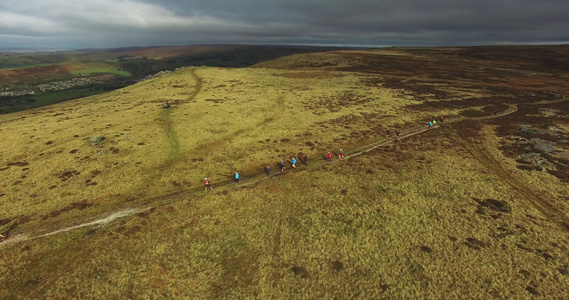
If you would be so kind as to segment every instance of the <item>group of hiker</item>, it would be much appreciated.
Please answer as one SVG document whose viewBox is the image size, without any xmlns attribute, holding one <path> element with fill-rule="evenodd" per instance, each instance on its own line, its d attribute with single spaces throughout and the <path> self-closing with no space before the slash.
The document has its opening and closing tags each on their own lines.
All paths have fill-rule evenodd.
<svg viewBox="0 0 569 300">
<path fill-rule="evenodd" d="M 235 182 L 237 183 L 242 181 L 242 180 L 239 173 L 238 172 L 234 172 L 233 177 Z M 208 178 L 206 176 L 205 181 L 205 189 L 208 190 L 208 189 L 213 190 L 213 187 L 212 187 L 210 182 Z"/>
<path fill-rule="evenodd" d="M 429 122 L 429 127 L 431 127 L 436 126 L 437 122 L 436 119 L 433 119 L 433 120 Z M 444 118 L 444 117 L 442 114 L 439 119 L 441 124 L 443 124 Z"/>
<path fill-rule="evenodd" d="M 387 129 L 386 132 L 386 138 L 387 138 L 391 137 L 391 133 L 389 129 Z M 398 129 L 396 132 L 396 138 L 399 139 L 400 134 L 400 130 Z"/>
<path fill-rule="evenodd" d="M 278 164 L 279 167 L 282 173 L 286 170 L 286 163 L 284 157 Z M 242 180 L 238 172 L 234 172 L 233 176 L 235 183 L 241 182 Z M 295 156 L 292 156 L 290 163 L 292 168 L 294 169 L 296 168 L 297 160 Z M 205 189 L 213 189 L 210 182 L 206 176 L 205 181 Z M 333 158 L 332 152 L 329 151 L 327 154 L 327 162 L 331 163 Z M 271 172 L 271 168 L 269 164 L 264 168 L 267 176 L 270 176 Z M 338 155 L 338 159 L 344 159 L 344 151 L 340 148 Z M 302 158 L 302 163 L 307 166 L 307 155 L 303 153 Z M 429 121 L 429 127 L 434 127 L 438 122 L 434 119 L 431 121 Z M 391 137 L 391 132 L 388 128 L 386 131 L 386 138 Z M 398 128 L 396 131 L 396 137 L 398 140 L 400 135 L 400 131 Z M 442 114 L 439 119 L 441 124 L 443 124 L 444 118 Z"/>
</svg>

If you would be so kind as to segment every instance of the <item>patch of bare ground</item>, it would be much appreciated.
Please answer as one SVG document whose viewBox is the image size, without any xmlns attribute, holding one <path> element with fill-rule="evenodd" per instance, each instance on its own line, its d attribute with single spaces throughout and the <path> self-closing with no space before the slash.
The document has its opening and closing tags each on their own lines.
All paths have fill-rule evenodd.
<svg viewBox="0 0 569 300">
<path fill-rule="evenodd" d="M 565 182 L 569 182 L 569 156 L 563 155 L 563 150 L 556 150 L 566 148 L 569 140 L 569 132 L 561 130 L 559 126 L 567 126 L 568 122 L 566 117 L 559 115 L 564 111 L 569 110 L 569 101 L 564 101 L 549 104 L 541 103 L 520 106 L 517 113 L 490 122 L 496 125 L 496 134 L 501 138 L 500 149 L 506 156 L 517 161 L 519 169 L 531 171 L 546 171 Z M 556 113 L 553 115 L 547 115 L 551 109 Z"/>
<path fill-rule="evenodd" d="M 569 219 L 566 214 L 555 207 L 543 195 L 539 195 L 512 174 L 503 168 L 480 142 L 474 137 L 473 133 L 466 130 L 461 130 L 455 126 L 465 121 L 453 124 L 452 130 L 449 126 L 447 131 L 454 141 L 459 144 L 487 170 L 499 178 L 511 188 L 511 190 L 518 194 L 520 198 L 525 200 L 546 216 L 553 222 L 557 224 L 564 230 L 569 231 Z"/>
</svg>

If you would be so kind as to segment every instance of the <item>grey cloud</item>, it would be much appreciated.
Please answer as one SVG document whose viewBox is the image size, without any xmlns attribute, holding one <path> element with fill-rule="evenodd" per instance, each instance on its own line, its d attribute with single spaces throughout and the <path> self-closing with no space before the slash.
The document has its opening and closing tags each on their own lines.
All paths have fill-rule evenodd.
<svg viewBox="0 0 569 300">
<path fill-rule="evenodd" d="M 556 43 L 569 41 L 569 18 L 566 13 L 569 9 L 569 1 L 551 0 L 534 1 L 524 0 L 467 1 L 451 0 L 406 0 L 360 1 L 288 0 L 275 1 L 231 0 L 170 0 L 157 2 L 145 0 L 92 0 L 88 1 L 44 0 L 30 0 L 26 1 L 6 0 L 0 4 L 0 45 L 6 45 L 44 43 L 54 47 L 111 47 L 137 45 L 224 43 L 322 44 L 383 46 L 394 45 L 462 45 L 516 43 Z"/>
</svg>

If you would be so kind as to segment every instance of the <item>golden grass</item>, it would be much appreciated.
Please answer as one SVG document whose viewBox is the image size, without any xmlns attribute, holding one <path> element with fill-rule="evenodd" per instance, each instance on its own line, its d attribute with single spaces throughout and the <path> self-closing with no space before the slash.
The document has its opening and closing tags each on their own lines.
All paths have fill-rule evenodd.
<svg viewBox="0 0 569 300">
<path fill-rule="evenodd" d="M 356 296 L 364 298 L 522 298 L 529 297 L 528 287 L 553 298 L 562 298 L 569 280 L 558 272 L 569 262 L 561 245 L 567 239 L 563 232 L 552 229 L 547 220 L 539 217 L 539 212 L 529 207 L 496 177 L 484 173 L 485 168 L 456 146 L 430 147 L 422 153 L 395 147 L 383 149 L 347 162 L 333 164 L 322 169 L 293 173 L 263 182 L 251 188 L 233 190 L 229 193 L 215 192 L 194 197 L 113 223 L 92 233 L 87 229 L 11 246 L 4 249 L 8 255 L 1 270 L 15 272 L 2 282 L 20 292 L 11 295 L 61 297 L 98 297 L 239 298 L 257 297 L 262 298 L 348 298 Z M 501 200 L 511 206 L 511 212 L 497 212 L 486 208 L 484 214 L 476 214 L 477 204 L 472 198 Z M 441 131 L 428 138 L 412 138 L 407 142 L 430 145 L 433 137 L 445 140 Z M 53 275 L 39 277 L 48 271 Z"/>
<path fill-rule="evenodd" d="M 386 128 L 408 130 L 441 113 L 459 113 L 459 109 L 424 112 L 411 111 L 407 106 L 421 103 L 403 92 L 367 84 L 372 75 L 319 69 L 282 70 L 259 67 L 251 69 L 189 68 L 110 93 L 30 111 L 0 116 L 0 170 L 0 198 L 4 231 L 18 222 L 13 232 L 33 235 L 68 226 L 124 207 L 155 207 L 148 211 L 120 219 L 101 228 L 85 228 L 18 243 L 3 245 L 0 263 L 0 298 L 214 298 L 231 299 L 254 298 L 446 298 L 527 298 L 534 294 L 563 299 L 568 282 L 567 233 L 531 202 L 535 194 L 563 212 L 568 206 L 561 198 L 569 193 L 567 186 L 545 172 L 523 172 L 497 149 L 503 140 L 494 134 L 495 127 L 484 125 L 475 143 L 457 132 L 461 127 L 431 130 L 353 158 L 319 167 L 326 151 L 350 150 L 383 139 Z M 237 169 L 247 180 L 269 164 L 276 170 L 276 161 L 307 152 L 310 166 L 245 187 L 221 186 Z M 337 61 L 340 53 L 289 57 L 284 60 Z M 203 177 L 210 179 L 215 190 L 203 192 Z M 95 146 L 89 140 L 99 134 L 107 139 Z M 167 110 L 159 105 L 166 100 L 175 106 Z"/>
<path fill-rule="evenodd" d="M 416 116 L 398 116 L 397 110 L 413 101 L 398 102 L 388 90 L 360 86 L 362 78 L 350 73 L 339 73 L 324 79 L 324 73 L 317 70 L 315 78 L 287 78 L 282 71 L 266 69 L 224 69 L 202 68 L 195 70 L 196 78 L 189 69 L 107 94 L 68 102 L 32 111 L 2 116 L 2 165 L 13 163 L 29 163 L 26 167 L 12 166 L 1 173 L 6 202 L 2 206 L 4 218 L 15 219 L 26 217 L 37 220 L 72 203 L 85 200 L 96 205 L 90 210 L 107 211 L 126 200 L 151 198 L 201 185 L 203 177 L 210 176 L 213 184 L 228 179 L 236 169 L 244 173 L 258 173 L 266 163 L 273 165 L 281 158 L 289 159 L 300 152 L 307 153 L 312 161 L 328 151 L 337 151 L 341 146 L 346 151 L 362 143 L 379 139 L 384 129 L 376 129 L 378 123 L 387 126 L 401 125 L 415 121 Z M 98 135 L 106 136 L 106 140 L 93 146 L 89 140 Z M 169 101 L 177 107 L 167 110 L 159 108 L 162 101 Z M 201 90 L 195 95 L 198 84 L 197 77 L 203 82 Z M 355 130 L 362 134 L 352 136 Z"/>
</svg>

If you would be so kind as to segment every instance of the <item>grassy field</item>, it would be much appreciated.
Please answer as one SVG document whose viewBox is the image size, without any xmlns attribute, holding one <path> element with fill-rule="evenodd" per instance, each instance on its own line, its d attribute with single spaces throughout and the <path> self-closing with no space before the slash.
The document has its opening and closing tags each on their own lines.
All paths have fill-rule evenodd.
<svg viewBox="0 0 569 300">
<path fill-rule="evenodd" d="M 133 75 L 129 72 L 118 68 L 116 64 L 104 62 L 65 62 L 65 63 L 41 65 L 37 66 L 27 66 L 22 68 L 4 69 L 0 69 L 0 85 L 4 85 L 8 86 L 12 84 L 32 84 L 50 82 L 48 81 L 66 80 L 77 76 L 78 75 L 84 76 L 98 73 L 111 74 L 119 76 L 128 77 Z"/>
<path fill-rule="evenodd" d="M 133 75 L 129 71 L 119 70 L 113 67 L 106 68 L 102 67 L 104 68 L 93 68 L 82 70 L 80 70 L 72 72 L 72 74 L 81 75 L 98 74 L 96 73 L 113 74 L 119 76 L 125 77 L 129 77 Z"/>
<path fill-rule="evenodd" d="M 3 113 L 9 113 L 41 107 L 65 101 L 103 93 L 107 91 L 101 89 L 87 88 L 79 88 L 77 89 L 58 91 L 36 95 L 21 96 L 12 98 L 9 102 L 23 103 L 16 105 L 0 105 L 0 111 Z"/>
<path fill-rule="evenodd" d="M 20 67 L 8 67 L 0 68 L 0 70 L 7 71 L 20 69 L 24 69 L 40 67 L 55 65 L 52 63 L 48 63 L 46 64 L 31 64 Z"/>
<path fill-rule="evenodd" d="M 565 93 L 563 82 L 568 72 L 529 74 L 514 59 L 506 75 L 489 69 L 508 61 L 501 57 L 485 64 L 485 78 L 466 72 L 445 86 L 444 77 L 455 71 L 449 58 L 462 53 L 430 50 L 431 54 L 398 49 L 296 55 L 245 69 L 211 68 L 187 68 L 116 91 L 0 117 L 0 231 L 11 233 L 11 238 L 0 244 L 0 298 L 20 298 L 342 298 L 384 299 L 399 298 L 507 298 L 520 299 L 538 296 L 556 299 L 565 298 L 569 284 L 568 189 L 563 166 L 550 166 L 542 171 L 525 169 L 519 159 L 525 146 L 516 144 L 520 124 L 555 128 L 556 141 L 569 138 L 568 105 L 563 96 L 555 98 L 544 92 Z M 398 140 L 392 139 L 373 150 L 354 157 L 358 148 L 385 139 L 385 129 L 407 131 L 421 127 L 443 113 L 451 124 Z M 34 237 L 90 221 L 127 208 L 147 209 L 99 227 L 88 226 L 39 238 Z M 270 165 L 278 174 L 277 161 L 307 154 L 308 164 L 261 181 L 264 166 Z M 513 113 L 493 119 L 474 119 L 510 108 Z M 502 76 L 521 81 L 531 77 L 533 83 L 521 87 L 514 82 L 501 82 Z M 236 185 L 230 182 L 233 171 L 239 171 L 245 182 Z M 203 177 L 211 179 L 214 191 L 203 191 Z M 509 96 L 529 90 L 536 94 L 535 98 Z M 403 78 L 409 64 L 413 64 L 415 77 Z M 323 158 L 328 151 L 334 152 L 334 161 L 328 165 Z M 341 147 L 349 158 L 339 162 L 336 155 Z M 91 143 L 95 136 L 105 136 L 103 142 Z M 165 100 L 173 106 L 167 110 L 160 107 Z M 565 150 L 559 141 L 558 153 Z"/>
<path fill-rule="evenodd" d="M 75 75 L 88 75 L 100 73 L 118 75 L 116 76 L 129 77 L 133 75 L 129 72 L 124 70 L 119 69 L 116 64 L 105 62 L 84 62 L 80 63 L 76 62 L 77 63 L 66 63 L 62 65 L 72 74 Z"/>
</svg>

